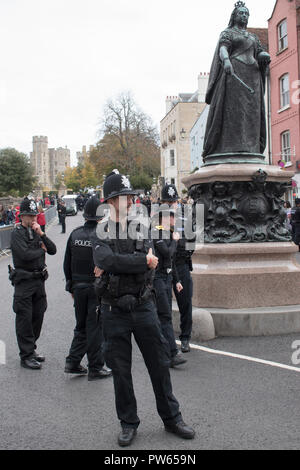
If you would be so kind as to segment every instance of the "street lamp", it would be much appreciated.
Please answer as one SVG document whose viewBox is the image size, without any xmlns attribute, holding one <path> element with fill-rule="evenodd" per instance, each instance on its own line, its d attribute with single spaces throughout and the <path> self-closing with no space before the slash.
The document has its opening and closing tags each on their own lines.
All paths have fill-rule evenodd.
<svg viewBox="0 0 300 470">
<path fill-rule="evenodd" d="M 182 128 L 182 131 L 181 129 L 180 134 L 181 140 L 184 140 L 186 136 L 186 132 L 184 128 Z"/>
</svg>

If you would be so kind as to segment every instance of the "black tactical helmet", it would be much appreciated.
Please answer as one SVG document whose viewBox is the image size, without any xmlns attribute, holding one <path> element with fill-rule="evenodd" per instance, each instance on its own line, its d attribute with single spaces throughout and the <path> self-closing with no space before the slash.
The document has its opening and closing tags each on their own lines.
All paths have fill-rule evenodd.
<svg viewBox="0 0 300 470">
<path fill-rule="evenodd" d="M 95 197 L 91 197 L 86 203 L 84 207 L 84 211 L 83 216 L 86 220 L 93 221 L 99 221 L 101 218 L 101 216 L 97 216 L 97 210 L 101 203 L 99 199 Z"/>
<path fill-rule="evenodd" d="M 115 174 L 110 176 L 106 179 L 103 187 L 104 197 L 104 202 L 110 199 L 118 196 L 127 195 L 136 195 L 139 193 L 133 190 L 130 182 L 128 178 L 124 175 L 119 174 Z"/>
<path fill-rule="evenodd" d="M 178 201 L 179 197 L 177 190 L 175 185 L 170 184 L 166 184 L 162 190 L 161 200 L 163 201 L 170 202 L 174 202 Z"/>
<path fill-rule="evenodd" d="M 30 215 L 34 216 L 38 215 L 38 209 L 36 204 L 34 200 L 31 200 L 27 198 L 25 198 L 22 202 L 20 206 L 20 216 L 25 215 Z"/>
</svg>

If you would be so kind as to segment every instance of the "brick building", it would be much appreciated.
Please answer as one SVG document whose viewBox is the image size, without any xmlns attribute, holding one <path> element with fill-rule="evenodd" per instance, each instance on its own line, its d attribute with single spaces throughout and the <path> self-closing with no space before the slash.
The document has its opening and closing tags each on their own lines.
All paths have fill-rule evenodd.
<svg viewBox="0 0 300 470">
<path fill-rule="evenodd" d="M 285 167 L 295 171 L 296 173 L 295 180 L 300 188 L 300 98 L 299 94 L 300 62 L 300 0 L 277 0 L 271 17 L 269 20 L 269 50 L 272 61 L 270 68 L 271 98 L 271 119 L 272 141 L 272 164 L 278 164 L 284 162 Z M 288 198 L 292 201 L 293 195 L 291 190 Z"/>
</svg>

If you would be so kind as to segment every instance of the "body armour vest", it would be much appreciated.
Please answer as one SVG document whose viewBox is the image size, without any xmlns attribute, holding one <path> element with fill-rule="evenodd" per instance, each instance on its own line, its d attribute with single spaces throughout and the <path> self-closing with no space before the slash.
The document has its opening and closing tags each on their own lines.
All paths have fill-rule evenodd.
<svg viewBox="0 0 300 470">
<path fill-rule="evenodd" d="M 118 298 L 127 295 L 132 295 L 139 296 L 145 287 L 152 288 L 154 276 L 154 271 L 148 270 L 145 274 L 130 274 L 130 273 L 118 275 L 113 275 L 111 274 L 107 275 L 108 286 L 107 289 L 107 294 L 108 298 Z M 148 254 L 150 248 L 153 248 L 151 240 L 147 239 L 133 240 L 129 238 L 127 239 L 120 239 L 118 234 L 115 240 L 108 237 L 105 241 L 114 253 L 123 254 L 128 254 L 141 253 Z M 106 295 L 103 296 L 105 299 Z"/>
<path fill-rule="evenodd" d="M 73 231 L 71 238 L 71 244 L 72 260 L 71 264 L 72 274 L 73 281 L 84 282 L 93 282 L 95 278 L 94 273 L 94 263 L 93 258 L 92 245 L 90 239 L 91 234 L 95 229 L 95 227 L 89 227 L 83 226 Z"/>
</svg>

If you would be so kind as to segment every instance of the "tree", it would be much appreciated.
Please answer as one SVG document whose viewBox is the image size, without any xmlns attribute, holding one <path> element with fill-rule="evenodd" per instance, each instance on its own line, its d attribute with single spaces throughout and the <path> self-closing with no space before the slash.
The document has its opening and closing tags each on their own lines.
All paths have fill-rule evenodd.
<svg viewBox="0 0 300 470">
<path fill-rule="evenodd" d="M 160 173 L 160 161 L 159 140 L 158 133 L 149 116 L 140 110 L 134 101 L 130 93 L 123 93 L 115 99 L 110 99 L 105 106 L 99 134 L 101 137 L 96 147 L 91 151 L 90 160 L 94 167 L 99 180 L 105 175 L 111 172 L 114 168 L 118 168 L 121 173 L 128 174 L 132 177 L 136 175 L 143 174 L 150 178 L 157 177 Z"/>
<path fill-rule="evenodd" d="M 143 173 L 139 174 L 137 174 L 132 176 L 130 181 L 134 189 L 143 189 L 146 191 L 150 191 L 153 184 L 153 179 L 147 175 Z"/>
<path fill-rule="evenodd" d="M 34 176 L 34 170 L 30 163 L 29 159 L 27 155 L 19 152 L 13 148 L 0 149 L 0 195 L 10 195 L 20 197 L 27 195 L 33 190 L 36 183 L 36 179 Z"/>
<path fill-rule="evenodd" d="M 62 174 L 60 173 L 58 173 L 55 180 L 55 187 L 57 191 L 59 190 L 61 186 L 64 181 L 64 178 Z"/>
<path fill-rule="evenodd" d="M 78 166 L 73 168 L 67 168 L 64 175 L 64 181 L 68 188 L 73 190 L 74 192 L 78 192 L 85 189 L 90 187 L 94 188 L 99 185 L 99 181 L 95 173 L 95 168 L 91 163 L 88 158 L 86 158 L 83 165 Z"/>
<path fill-rule="evenodd" d="M 98 179 L 96 175 L 95 174 L 95 170 L 93 166 L 87 158 L 81 171 L 81 179 L 80 177 L 81 188 L 89 188 L 87 187 L 95 188 L 98 184 Z"/>
<path fill-rule="evenodd" d="M 64 182 L 68 189 L 72 189 L 75 192 L 79 192 L 80 188 L 81 190 L 81 172 L 80 168 L 76 167 L 74 168 L 68 167 L 70 168 L 66 168 L 64 176 Z"/>
</svg>

